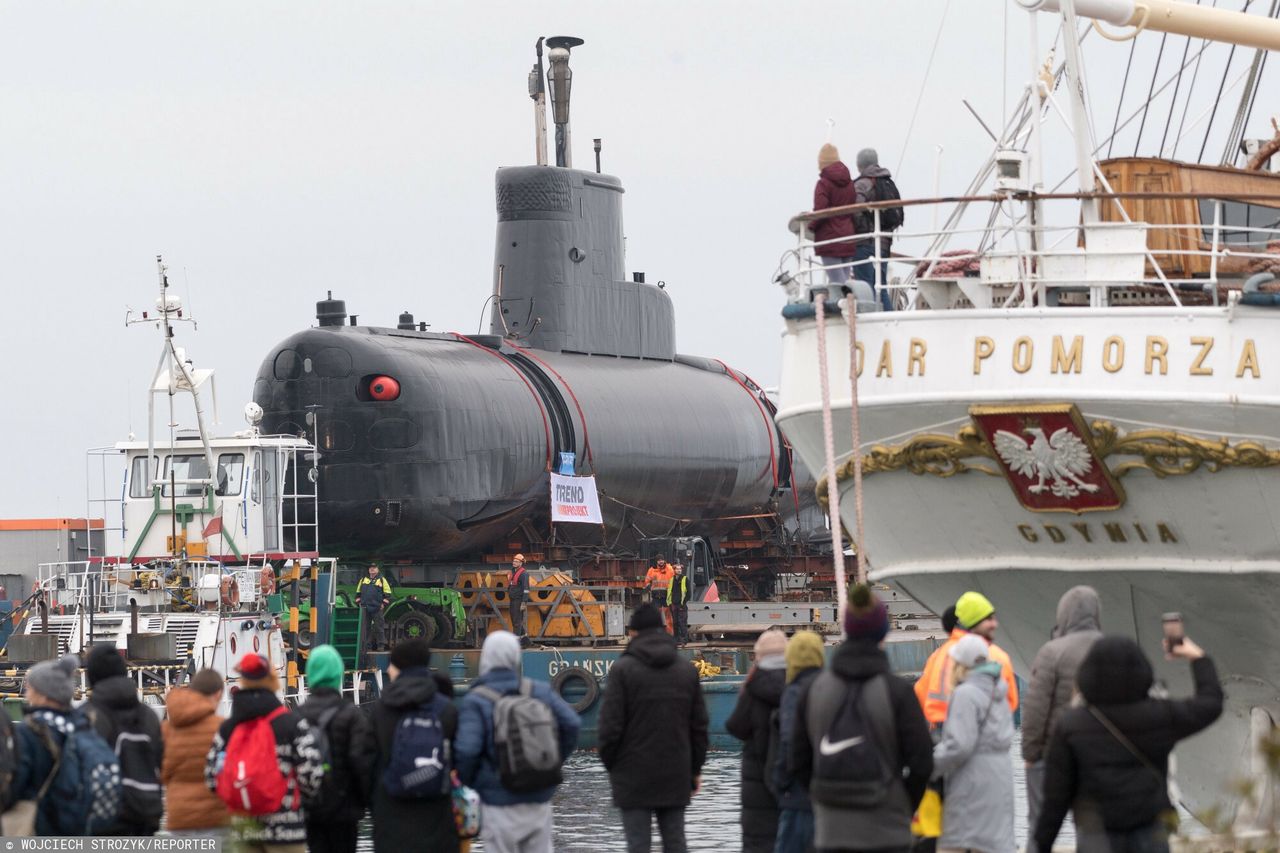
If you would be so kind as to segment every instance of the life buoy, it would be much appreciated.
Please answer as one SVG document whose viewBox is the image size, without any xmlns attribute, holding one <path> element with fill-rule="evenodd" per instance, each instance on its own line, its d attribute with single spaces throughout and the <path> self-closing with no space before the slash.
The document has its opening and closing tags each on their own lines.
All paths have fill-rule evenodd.
<svg viewBox="0 0 1280 853">
<path fill-rule="evenodd" d="M 583 667 L 573 666 L 559 671 L 551 680 L 550 687 L 554 692 L 571 705 L 577 713 L 582 713 L 589 709 L 598 699 L 600 692 L 600 685 L 592 673 Z M 585 692 L 577 701 L 571 702 L 564 694 L 564 686 L 575 679 L 581 681 L 585 686 Z"/>
<path fill-rule="evenodd" d="M 239 586 L 234 577 L 230 575 L 224 575 L 221 579 L 220 589 L 221 595 L 221 601 L 224 606 L 231 607 L 238 607 L 240 603 L 240 593 Z"/>
<path fill-rule="evenodd" d="M 273 567 L 269 564 L 263 566 L 260 572 L 260 578 L 259 582 L 260 588 L 260 594 L 264 596 L 274 594 L 276 590 L 276 576 Z"/>
</svg>

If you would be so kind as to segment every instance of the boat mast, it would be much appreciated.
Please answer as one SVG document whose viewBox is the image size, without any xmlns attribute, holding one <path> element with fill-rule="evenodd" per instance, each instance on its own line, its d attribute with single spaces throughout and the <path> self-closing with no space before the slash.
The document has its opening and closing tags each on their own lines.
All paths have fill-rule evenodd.
<svg viewBox="0 0 1280 853">
<path fill-rule="evenodd" d="M 198 481 L 184 480 L 186 484 L 208 485 L 214 483 L 215 463 L 205 424 L 205 420 L 199 393 L 199 385 L 212 376 L 212 370 L 193 371 L 188 365 L 185 353 L 174 344 L 174 323 L 181 321 L 195 323 L 194 318 L 184 317 L 180 299 L 176 295 L 170 294 L 166 268 L 160 255 L 156 256 L 160 294 L 156 301 L 157 318 L 152 319 L 146 311 L 138 318 L 126 315 L 126 325 L 154 322 L 163 335 L 162 351 L 148 396 L 148 470 L 155 468 L 151 478 L 152 488 L 160 484 L 159 460 L 156 455 L 155 423 L 155 395 L 166 391 L 169 398 L 170 451 L 177 447 L 173 430 L 177 427 L 174 398 L 179 390 L 189 391 L 192 396 L 197 425 L 209 476 Z"/>
<path fill-rule="evenodd" d="M 1076 160 L 1078 185 L 1080 193 L 1093 193 L 1096 189 L 1092 130 L 1087 111 L 1087 103 L 1082 70 L 1083 66 L 1079 43 L 1075 0 L 1059 0 L 1064 26 L 1065 70 L 1069 86 Z M 1081 215 L 1085 226 L 1096 224 L 1099 220 L 1097 200 L 1090 198 L 1081 201 Z"/>
<path fill-rule="evenodd" d="M 1093 19 L 1095 28 L 1107 38 L 1123 41 L 1134 37 L 1143 30 L 1201 38 L 1211 41 L 1269 50 L 1280 50 L 1280 20 L 1207 6 L 1198 6 L 1176 0 L 1050 0 L 1014 0 L 1030 12 L 1066 12 L 1069 6 L 1073 14 Z M 1116 26 L 1133 26 L 1133 32 L 1117 35 L 1105 32 L 1099 25 L 1103 22 Z"/>
</svg>

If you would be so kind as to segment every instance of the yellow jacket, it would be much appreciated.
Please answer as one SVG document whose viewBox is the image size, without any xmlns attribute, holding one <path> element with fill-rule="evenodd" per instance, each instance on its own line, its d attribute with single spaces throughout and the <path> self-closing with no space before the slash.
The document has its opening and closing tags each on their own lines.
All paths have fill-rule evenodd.
<svg viewBox="0 0 1280 853">
<path fill-rule="evenodd" d="M 920 677 L 915 684 L 914 690 L 926 718 L 931 726 L 941 725 L 945 721 L 951 688 L 950 683 L 953 662 L 949 654 L 949 649 L 969 632 L 955 627 L 947 640 L 931 654 Z M 1016 679 L 1009 655 L 993 643 L 989 643 L 988 659 L 1001 664 L 1002 675 L 1008 686 L 1008 700 L 1011 711 L 1017 711 L 1019 701 Z"/>
</svg>

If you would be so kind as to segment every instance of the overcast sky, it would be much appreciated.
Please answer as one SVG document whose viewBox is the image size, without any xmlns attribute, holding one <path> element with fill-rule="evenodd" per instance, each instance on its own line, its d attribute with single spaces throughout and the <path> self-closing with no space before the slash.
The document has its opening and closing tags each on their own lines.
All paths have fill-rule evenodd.
<svg viewBox="0 0 1280 853">
<path fill-rule="evenodd" d="M 525 84 L 538 35 L 575 34 L 587 42 L 572 55 L 575 164 L 590 168 L 592 137 L 604 138 L 604 168 L 624 181 L 628 268 L 665 282 L 676 306 L 679 350 L 724 359 L 769 386 L 778 380 L 781 293 L 770 278 L 791 241 L 786 220 L 810 205 L 818 151 L 833 117 L 836 141 L 851 164 L 859 147 L 876 146 L 906 196 L 932 195 L 938 162 L 943 193 L 961 191 L 991 146 L 963 99 L 994 127 L 1028 78 L 1027 14 L 1002 0 L 958 0 L 951 5 L 913 132 L 908 132 L 946 0 L 861 0 L 857 2 L 538 2 L 41 2 L 0 5 L 0 274 L 4 294 L 0 357 L 6 407 L 0 425 L 5 474 L 0 517 L 79 516 L 85 513 L 85 449 L 146 433 L 144 397 L 161 342 L 153 329 L 123 327 L 126 306 L 148 308 L 155 295 L 154 255 L 164 253 L 174 284 L 201 327 L 179 331 L 197 366 L 217 368 L 221 431 L 237 429 L 260 361 L 280 339 L 313 323 L 314 303 L 331 289 L 364 324 L 392 325 L 403 309 L 440 331 L 476 332 L 492 282 L 493 170 L 533 161 L 532 109 Z M 1109 134 L 1129 47 L 1093 38 L 1086 41 L 1096 125 Z M 1141 36 L 1126 104 L 1144 101 L 1160 37 Z M 1188 123 L 1211 102 L 1222 72 L 1221 63 L 1203 68 Z M 1169 108 L 1153 109 L 1143 142 L 1149 153 Z M 1186 40 L 1169 38 L 1162 61 L 1167 73 L 1179 62 Z M 1039 28 L 1046 49 L 1057 31 L 1056 19 L 1043 15 Z M 1250 132 L 1266 136 L 1266 92 Z M 1051 180 L 1070 165 L 1059 137 Z M 1224 130 L 1236 108 L 1228 95 L 1215 122 Z M 1202 129 L 1177 153 L 1195 159 Z M 1238 51 L 1236 69 L 1253 53 Z"/>
</svg>

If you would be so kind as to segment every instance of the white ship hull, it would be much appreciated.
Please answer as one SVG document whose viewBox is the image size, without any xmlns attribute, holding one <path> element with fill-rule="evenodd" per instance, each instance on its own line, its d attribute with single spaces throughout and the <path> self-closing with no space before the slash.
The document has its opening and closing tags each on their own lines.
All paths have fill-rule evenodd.
<svg viewBox="0 0 1280 853">
<path fill-rule="evenodd" d="M 1104 630 L 1135 636 L 1175 695 L 1191 689 L 1186 664 L 1165 662 L 1160 652 L 1161 613 L 1183 611 L 1189 633 L 1215 657 L 1229 698 L 1224 719 L 1179 749 L 1181 789 L 1192 812 L 1229 801 L 1232 785 L 1249 767 L 1251 715 L 1280 713 L 1280 466 L 1280 345 L 1273 334 L 1276 314 L 1263 308 L 1223 307 L 911 312 L 859 316 L 858 338 L 865 362 L 858 387 L 863 455 L 869 461 L 863 487 L 866 550 L 874 579 L 892 579 L 937 613 L 968 589 L 983 591 L 997 604 L 1001 638 L 1024 678 L 1037 649 L 1049 638 L 1057 600 L 1073 584 L 1088 583 L 1102 595 Z M 1074 404 L 1096 456 L 1116 482 L 1117 508 L 1086 511 L 1027 509 L 1035 479 L 1006 469 L 972 415 L 976 405 L 1033 426 L 1035 407 L 1064 408 Z M 806 465 L 825 471 L 815 319 L 788 320 L 778 421 Z M 850 457 L 849 336 L 843 317 L 827 316 L 828 348 L 838 465 Z M 841 514 L 847 529 L 855 530 L 852 476 L 840 482 Z M 1058 504 L 1084 506 L 1069 495 Z"/>
</svg>

